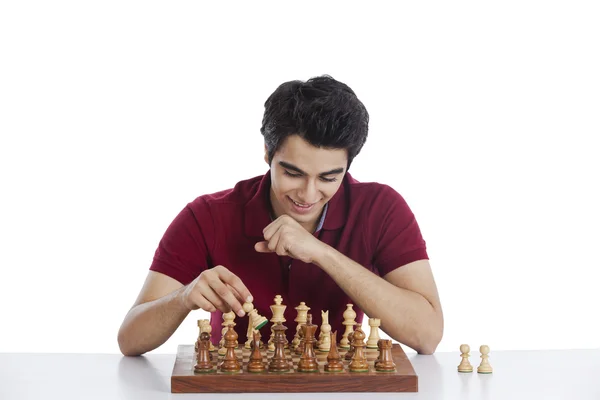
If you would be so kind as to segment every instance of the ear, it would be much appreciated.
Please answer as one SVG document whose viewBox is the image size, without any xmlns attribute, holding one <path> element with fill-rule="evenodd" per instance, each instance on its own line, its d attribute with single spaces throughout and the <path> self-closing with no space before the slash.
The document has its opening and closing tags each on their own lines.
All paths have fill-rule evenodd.
<svg viewBox="0 0 600 400">
<path fill-rule="evenodd" d="M 270 165 L 269 160 L 268 154 L 268 150 L 266 144 L 264 146 L 264 159 L 267 164 Z"/>
</svg>

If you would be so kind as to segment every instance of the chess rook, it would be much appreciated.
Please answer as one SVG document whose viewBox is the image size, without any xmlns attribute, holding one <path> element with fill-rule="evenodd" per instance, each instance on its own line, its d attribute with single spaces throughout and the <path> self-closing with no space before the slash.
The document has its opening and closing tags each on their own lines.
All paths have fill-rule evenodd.
<svg viewBox="0 0 600 400">
<path fill-rule="evenodd" d="M 379 356 L 374 365 L 375 371 L 386 372 L 392 372 L 396 371 L 396 365 L 393 360 L 392 353 L 392 340 L 388 339 L 380 339 L 378 342 L 378 346 L 380 350 Z"/>
</svg>

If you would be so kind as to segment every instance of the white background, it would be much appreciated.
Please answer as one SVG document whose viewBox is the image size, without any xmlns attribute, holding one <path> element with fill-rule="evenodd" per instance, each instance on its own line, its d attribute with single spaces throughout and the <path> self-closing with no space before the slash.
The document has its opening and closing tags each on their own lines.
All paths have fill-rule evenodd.
<svg viewBox="0 0 600 400">
<path fill-rule="evenodd" d="M 264 99 L 283 81 L 328 74 L 352 86 L 371 114 L 370 139 L 350 170 L 358 180 L 388 183 L 405 197 L 416 214 L 427 242 L 445 313 L 445 335 L 437 351 L 458 351 L 460 343 L 487 344 L 494 350 L 511 349 L 587 348 L 600 346 L 598 270 L 600 214 L 598 136 L 600 129 L 600 8 L 594 1 L 593 1 L 415 2 L 408 4 L 352 2 L 223 2 L 73 1 L 3 2 L 0 6 L 0 352 L 118 352 L 117 333 L 121 321 L 137 295 L 164 230 L 183 206 L 197 196 L 233 186 L 238 181 L 266 172 L 260 130 Z M 191 343 L 197 335 L 196 319 L 206 316 L 198 312 L 191 314 L 172 338 L 155 352 L 173 353 L 179 343 Z"/>
</svg>

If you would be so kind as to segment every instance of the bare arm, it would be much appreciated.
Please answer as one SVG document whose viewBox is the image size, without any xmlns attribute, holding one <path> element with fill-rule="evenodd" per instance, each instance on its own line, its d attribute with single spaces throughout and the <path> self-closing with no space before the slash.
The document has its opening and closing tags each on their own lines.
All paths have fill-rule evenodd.
<svg viewBox="0 0 600 400">
<path fill-rule="evenodd" d="M 126 356 L 139 355 L 157 348 L 171 336 L 188 314 L 190 310 L 183 305 L 180 294 L 182 291 L 183 285 L 174 279 L 162 274 L 150 270 L 143 287 L 136 301 L 125 317 L 118 334 L 118 341 L 121 352 Z"/>
<path fill-rule="evenodd" d="M 410 347 L 421 354 L 432 354 L 441 340 L 443 332 L 443 315 L 437 290 L 428 260 L 422 260 L 407 264 L 389 273 L 381 278 L 329 246 L 315 262 L 315 263 L 331 276 L 347 295 L 369 316 L 381 318 L 381 329 L 393 339 Z"/>
<path fill-rule="evenodd" d="M 240 316 L 244 315 L 241 302 L 253 300 L 250 293 L 239 278 L 222 266 L 218 266 L 202 272 L 191 284 L 184 286 L 174 279 L 160 273 L 150 271 L 136 301 L 125 317 L 118 333 L 118 341 L 121 352 L 127 356 L 141 355 L 158 347 L 167 341 L 191 311 L 200 308 L 209 312 L 220 310 L 227 313 L 233 309 Z"/>
</svg>

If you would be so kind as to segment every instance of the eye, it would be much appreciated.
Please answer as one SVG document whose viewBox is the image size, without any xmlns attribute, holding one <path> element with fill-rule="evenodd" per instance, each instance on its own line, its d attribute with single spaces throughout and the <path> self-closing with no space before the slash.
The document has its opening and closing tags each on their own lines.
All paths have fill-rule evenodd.
<svg viewBox="0 0 600 400">
<path fill-rule="evenodd" d="M 337 181 L 337 178 L 330 178 L 320 177 L 321 180 L 325 182 L 333 182 Z"/>
<path fill-rule="evenodd" d="M 302 175 L 300 174 L 294 174 L 288 171 L 289 170 L 284 170 L 284 174 L 291 177 L 299 177 Z"/>
</svg>

